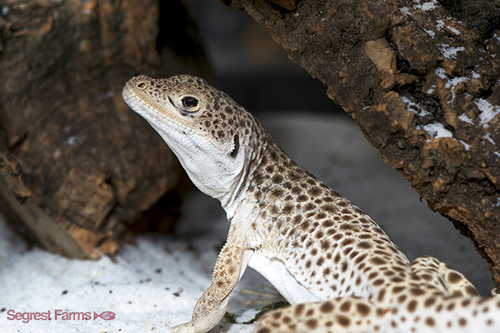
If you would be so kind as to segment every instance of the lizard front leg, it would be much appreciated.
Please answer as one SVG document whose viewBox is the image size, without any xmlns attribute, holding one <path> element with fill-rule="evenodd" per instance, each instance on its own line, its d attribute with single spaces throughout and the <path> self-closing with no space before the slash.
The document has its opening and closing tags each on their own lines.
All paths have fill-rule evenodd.
<svg viewBox="0 0 500 333">
<path fill-rule="evenodd" d="M 253 253 L 253 250 L 243 248 L 244 243 L 241 237 L 237 237 L 231 229 L 227 241 L 220 252 L 214 268 L 211 284 L 197 302 L 194 308 L 191 321 L 173 328 L 174 332 L 179 333 L 197 333 L 206 332 L 216 325 L 225 314 L 228 302 L 232 292 L 243 274 Z"/>
</svg>

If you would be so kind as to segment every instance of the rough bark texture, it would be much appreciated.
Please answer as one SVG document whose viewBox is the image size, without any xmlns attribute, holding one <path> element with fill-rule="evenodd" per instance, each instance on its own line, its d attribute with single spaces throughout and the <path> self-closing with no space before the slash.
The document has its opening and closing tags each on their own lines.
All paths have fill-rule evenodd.
<svg viewBox="0 0 500 333">
<path fill-rule="evenodd" d="M 152 206 L 166 191 L 177 183 L 180 169 L 174 156 L 147 123 L 128 109 L 121 97 L 121 90 L 126 80 L 137 74 L 157 75 L 160 59 L 155 46 L 158 29 L 158 1 L 152 0 L 28 1 L 4 0 L 0 9 L 0 168 L 0 192 L 3 198 L 3 211 L 12 219 L 21 221 L 45 248 L 70 257 L 83 258 L 97 258 L 99 253 L 113 254 L 119 246 L 118 238 L 125 229 L 126 224 L 132 222 L 139 214 Z"/>
<path fill-rule="evenodd" d="M 429 207 L 447 217 L 474 241 L 488 261 L 495 280 L 500 284 L 500 154 L 499 150 L 500 96 L 500 7 L 500 1 L 470 0 L 452 1 L 420 0 L 315 0 L 291 1 L 237 0 L 234 7 L 242 6 L 254 19 L 270 30 L 273 36 L 289 53 L 289 57 L 326 85 L 328 96 L 343 107 L 357 122 L 371 144 L 378 149 L 384 160 L 404 175 L 421 196 L 427 200 Z M 231 6 L 231 1 L 219 1 Z"/>
</svg>

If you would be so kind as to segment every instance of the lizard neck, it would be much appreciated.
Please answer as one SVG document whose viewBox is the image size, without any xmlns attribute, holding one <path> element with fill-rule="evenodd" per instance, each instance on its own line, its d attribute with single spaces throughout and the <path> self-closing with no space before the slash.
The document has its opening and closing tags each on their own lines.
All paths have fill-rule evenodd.
<svg viewBox="0 0 500 333">
<path fill-rule="evenodd" d="M 238 211 L 247 209 L 244 202 L 249 202 L 249 188 L 254 184 L 253 180 L 261 173 L 261 170 L 267 162 L 269 152 L 277 150 L 283 154 L 268 132 L 256 122 L 258 130 L 252 131 L 251 135 L 244 140 L 248 143 L 244 147 L 246 159 L 243 168 L 240 173 L 240 177 L 236 183 L 233 191 L 229 193 L 224 197 L 219 199 L 223 208 L 226 212 L 228 220 L 232 221 Z"/>
<path fill-rule="evenodd" d="M 270 176 L 275 170 L 283 174 L 287 171 L 282 165 L 294 165 L 299 168 L 281 149 L 270 135 L 264 130 L 257 139 L 259 144 L 254 147 L 255 151 L 253 152 L 254 158 L 248 165 L 244 174 L 239 182 L 238 190 L 230 197 L 231 201 L 226 205 L 221 200 L 222 206 L 226 212 L 230 222 L 238 211 L 242 209 L 247 209 L 246 205 L 252 205 L 256 204 L 260 206 L 265 203 L 260 201 L 256 193 L 265 193 L 272 189 L 273 183 L 280 177 L 271 178 Z"/>
</svg>

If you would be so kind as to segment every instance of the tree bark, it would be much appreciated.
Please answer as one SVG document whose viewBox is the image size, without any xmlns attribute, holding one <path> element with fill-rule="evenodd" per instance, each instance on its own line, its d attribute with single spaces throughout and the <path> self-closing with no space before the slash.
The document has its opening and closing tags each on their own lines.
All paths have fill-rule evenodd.
<svg viewBox="0 0 500 333">
<path fill-rule="evenodd" d="M 419 194 L 427 200 L 429 207 L 447 217 L 465 234 L 469 236 L 489 263 L 491 271 L 498 286 L 500 282 L 500 152 L 499 148 L 500 98 L 500 2 L 481 0 L 440 1 L 434 0 L 390 0 L 386 1 L 364 0 L 269 0 L 218 0 L 237 8 L 242 8 L 258 22 L 270 30 L 275 40 L 287 50 L 291 59 L 306 69 L 310 75 L 321 80 L 328 87 L 327 94 L 331 99 L 342 106 L 357 122 L 369 142 L 378 149 L 384 160 L 405 176 Z"/>
<path fill-rule="evenodd" d="M 0 193 L 3 198 L 3 211 L 13 220 L 21 221 L 39 243 L 49 250 L 71 257 L 82 258 L 98 258 L 100 254 L 113 254 L 120 245 L 119 238 L 129 224 L 152 205 L 169 189 L 177 185 L 180 169 L 176 159 L 161 139 L 145 121 L 128 109 L 121 97 L 121 90 L 127 80 L 134 75 L 141 74 L 157 75 L 161 61 L 155 46 L 158 29 L 158 2 L 154 0 L 136 1 L 130 0 L 52 1 L 32 1 L 5 0 L 0 7 L 0 145 Z"/>
</svg>

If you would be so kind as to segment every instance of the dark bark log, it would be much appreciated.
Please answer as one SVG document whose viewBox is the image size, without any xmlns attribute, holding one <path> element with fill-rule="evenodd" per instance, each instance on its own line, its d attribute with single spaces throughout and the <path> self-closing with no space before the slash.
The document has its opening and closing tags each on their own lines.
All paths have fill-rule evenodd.
<svg viewBox="0 0 500 333">
<path fill-rule="evenodd" d="M 7 0 L 2 2 L 0 21 L 0 182 L 4 212 L 25 224 L 43 246 L 50 250 L 67 256 L 81 258 L 97 258 L 99 253 L 113 254 L 120 245 L 118 238 L 132 221 L 149 208 L 169 189 L 176 185 L 180 170 L 176 159 L 159 137 L 145 121 L 128 109 L 121 97 L 121 90 L 126 80 L 137 74 L 158 75 L 160 60 L 155 44 L 158 28 L 158 2 L 154 0 L 139 1 L 122 0 L 68 1 L 38 1 L 30 2 Z"/>
<path fill-rule="evenodd" d="M 237 0 L 240 5 L 258 22 L 269 29 L 274 37 L 289 53 L 289 57 L 326 85 L 328 96 L 343 107 L 356 121 L 370 143 L 378 149 L 384 160 L 404 175 L 421 196 L 426 199 L 430 208 L 449 218 L 461 230 L 470 237 L 488 261 L 495 280 L 500 284 L 500 152 L 498 148 L 500 144 L 500 30 L 500 2 L 482 0 L 440 1 L 391 0 L 387 1 L 339 0 L 296 1 L 296 8 L 280 5 L 280 1 L 250 0 Z"/>
</svg>

